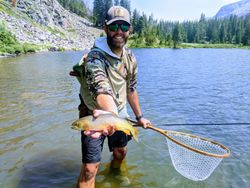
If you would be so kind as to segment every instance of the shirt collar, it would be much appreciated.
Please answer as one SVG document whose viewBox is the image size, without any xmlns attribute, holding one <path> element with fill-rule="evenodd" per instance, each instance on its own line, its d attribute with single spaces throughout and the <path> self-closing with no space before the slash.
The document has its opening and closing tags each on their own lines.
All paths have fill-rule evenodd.
<svg viewBox="0 0 250 188">
<path fill-rule="evenodd" d="M 94 47 L 96 47 L 104 51 L 104 52 L 117 59 L 121 59 L 123 57 L 119 57 L 114 53 L 113 53 L 109 46 L 107 42 L 107 38 L 105 35 L 104 37 L 100 37 L 95 40 Z M 125 54 L 124 53 L 125 48 L 123 46 L 123 53 L 121 54 Z"/>
</svg>

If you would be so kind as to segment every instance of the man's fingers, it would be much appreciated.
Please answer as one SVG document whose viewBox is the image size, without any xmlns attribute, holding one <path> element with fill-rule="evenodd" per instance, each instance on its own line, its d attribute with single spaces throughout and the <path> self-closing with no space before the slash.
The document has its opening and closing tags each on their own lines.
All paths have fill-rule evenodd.
<svg viewBox="0 0 250 188">
<path fill-rule="evenodd" d="M 95 139 L 99 138 L 102 134 L 103 133 L 97 132 L 95 133 L 94 133 L 90 136 Z"/>
<path fill-rule="evenodd" d="M 111 126 L 107 126 L 104 130 L 101 131 L 91 130 L 84 131 L 84 134 L 87 136 L 91 136 L 93 138 L 99 138 L 102 134 L 106 136 L 109 136 L 107 135 L 112 136 L 110 135 L 114 134 L 115 130 L 115 126 L 113 125 L 109 125 Z"/>
<path fill-rule="evenodd" d="M 84 131 L 84 135 L 88 136 L 91 135 L 91 131 Z"/>
<path fill-rule="evenodd" d="M 106 136 L 109 135 L 110 137 L 113 133 L 114 135 L 115 130 L 115 126 L 113 125 L 108 126 L 106 129 L 103 130 L 102 134 Z"/>
<path fill-rule="evenodd" d="M 93 115 L 96 119 L 99 115 L 104 114 L 113 114 L 111 112 L 102 110 L 95 109 L 94 111 L 93 109 Z"/>
<path fill-rule="evenodd" d="M 84 134 L 87 136 L 91 136 L 91 137 L 96 139 L 100 137 L 102 134 L 102 132 L 97 131 L 99 132 L 90 130 L 88 131 L 84 131 Z"/>
</svg>

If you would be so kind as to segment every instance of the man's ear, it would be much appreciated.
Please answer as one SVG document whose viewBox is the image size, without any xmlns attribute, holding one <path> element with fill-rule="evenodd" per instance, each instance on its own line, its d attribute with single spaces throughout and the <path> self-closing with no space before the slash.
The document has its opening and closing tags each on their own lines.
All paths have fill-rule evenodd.
<svg viewBox="0 0 250 188">
<path fill-rule="evenodd" d="M 108 29 L 108 28 L 106 24 L 104 26 L 104 30 L 107 35 Z"/>
</svg>

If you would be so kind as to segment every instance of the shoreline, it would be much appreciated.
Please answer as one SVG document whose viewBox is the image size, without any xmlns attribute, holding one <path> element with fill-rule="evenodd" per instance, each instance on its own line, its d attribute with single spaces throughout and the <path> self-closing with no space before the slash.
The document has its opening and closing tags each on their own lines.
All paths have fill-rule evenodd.
<svg viewBox="0 0 250 188">
<path fill-rule="evenodd" d="M 179 44 L 178 48 L 174 48 L 169 46 L 129 46 L 129 48 L 139 48 L 137 49 L 144 48 L 160 48 L 165 49 L 163 48 L 170 49 L 182 49 L 201 48 L 220 49 L 241 49 L 250 50 L 250 46 L 242 46 L 230 44 L 206 44 L 188 43 L 184 43 L 180 45 Z M 32 52 L 15 54 L 0 52 L 0 58 L 11 58 L 16 57 L 22 55 L 35 53 L 44 52 L 53 52 L 72 51 L 84 51 L 88 49 L 79 49 L 73 48 L 69 49 L 65 49 L 53 47 L 47 47 L 49 48 L 36 49 L 36 51 Z"/>
<path fill-rule="evenodd" d="M 172 45 L 168 46 L 170 45 L 163 46 L 165 45 L 157 45 L 151 46 L 141 45 L 132 45 L 128 47 L 132 48 L 163 48 L 180 49 L 197 48 L 201 48 L 222 49 L 250 49 L 250 46 L 237 45 L 233 44 L 209 44 L 191 43 L 182 43 L 177 46 L 177 48 L 174 48 Z M 132 43 L 134 42 L 129 42 Z"/>
</svg>

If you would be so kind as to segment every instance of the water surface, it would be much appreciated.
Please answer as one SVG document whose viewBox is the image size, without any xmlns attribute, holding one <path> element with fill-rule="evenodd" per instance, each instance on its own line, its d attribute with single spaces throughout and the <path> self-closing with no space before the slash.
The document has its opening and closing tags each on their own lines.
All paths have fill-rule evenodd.
<svg viewBox="0 0 250 188">
<path fill-rule="evenodd" d="M 128 148 L 129 152 L 120 172 L 109 171 L 110 154 L 105 143 L 101 166 L 96 179 L 97 187 L 187 187 L 248 187 L 250 180 L 250 125 L 220 126 L 216 125 L 204 126 L 164 126 L 169 123 L 231 123 L 244 122 L 250 123 L 250 51 L 234 49 L 184 49 L 180 50 L 164 49 L 133 49 L 138 61 L 139 71 L 138 80 L 139 84 L 138 90 L 144 115 L 161 128 L 186 132 L 195 134 L 215 140 L 229 147 L 232 153 L 231 157 L 223 160 L 217 169 L 207 180 L 200 182 L 193 182 L 183 177 L 175 171 L 170 159 L 166 142 L 163 136 L 150 130 L 140 129 L 140 143 L 130 142 Z M 40 53 L 21 56 L 16 58 L 0 59 L 0 187 L 74 187 L 81 167 L 80 136 L 79 132 L 70 129 L 71 122 L 77 119 L 78 92 L 79 86 L 75 78 L 67 76 L 72 67 L 80 58 L 83 52 L 58 52 L 54 53 Z"/>
</svg>

